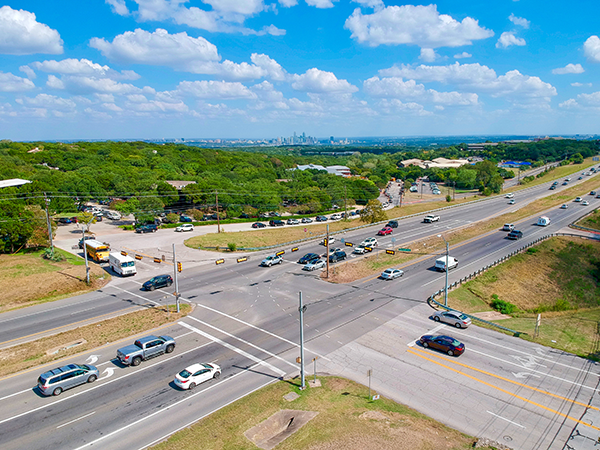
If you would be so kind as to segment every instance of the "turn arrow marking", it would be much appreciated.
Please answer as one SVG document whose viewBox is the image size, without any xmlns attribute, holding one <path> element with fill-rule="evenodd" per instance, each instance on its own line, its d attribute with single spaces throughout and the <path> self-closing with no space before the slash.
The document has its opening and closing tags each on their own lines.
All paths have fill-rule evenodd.
<svg viewBox="0 0 600 450">
<path fill-rule="evenodd" d="M 99 358 L 100 355 L 91 355 L 86 361 L 87 364 L 93 364 L 97 362 Z"/>
<path fill-rule="evenodd" d="M 538 377 L 538 378 L 540 377 L 539 375 L 523 372 L 521 372 L 517 373 L 511 372 L 516 378 L 525 378 L 529 376 Z"/>
<path fill-rule="evenodd" d="M 106 368 L 102 374 L 102 375 L 107 374 L 107 376 L 106 377 L 102 377 L 102 379 L 104 379 L 108 378 L 114 374 L 115 369 L 113 368 Z"/>
</svg>

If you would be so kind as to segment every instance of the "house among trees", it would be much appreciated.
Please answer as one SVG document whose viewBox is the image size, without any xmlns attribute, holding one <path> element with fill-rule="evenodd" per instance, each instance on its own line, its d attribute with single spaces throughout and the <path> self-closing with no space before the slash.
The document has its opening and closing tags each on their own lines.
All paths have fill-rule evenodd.
<svg viewBox="0 0 600 450">
<path fill-rule="evenodd" d="M 0 188 L 14 187 L 18 187 L 29 183 L 32 183 L 32 181 L 22 179 L 14 178 L 16 179 L 12 179 L 2 180 L 0 182 Z"/>
<path fill-rule="evenodd" d="M 346 166 L 338 165 L 329 166 L 325 167 L 320 165 L 310 164 L 306 165 L 299 165 L 295 168 L 289 170 L 302 170 L 300 171 L 309 170 L 315 170 L 326 171 L 331 174 L 339 176 L 347 177 L 351 177 L 352 175 L 350 168 Z"/>
<path fill-rule="evenodd" d="M 172 186 L 178 190 L 181 190 L 188 185 L 192 184 L 196 184 L 196 182 L 194 181 L 173 180 L 172 180 L 165 180 L 166 183 Z"/>
</svg>

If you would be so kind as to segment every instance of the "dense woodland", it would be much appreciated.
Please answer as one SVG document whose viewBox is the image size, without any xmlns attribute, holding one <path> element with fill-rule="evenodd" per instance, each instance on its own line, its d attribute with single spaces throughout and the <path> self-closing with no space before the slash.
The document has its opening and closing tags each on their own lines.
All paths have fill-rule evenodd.
<svg viewBox="0 0 600 450">
<path fill-rule="evenodd" d="M 496 167 L 498 161 L 509 159 L 528 161 L 535 165 L 562 160 L 578 161 L 598 153 L 597 141 L 548 140 L 534 143 L 511 146 L 501 144 L 479 152 L 469 152 L 464 144 L 433 150 L 402 150 L 395 153 L 374 154 L 363 148 L 341 149 L 352 153 L 339 156 L 312 154 L 306 155 L 306 149 L 282 148 L 257 151 L 242 151 L 219 149 L 207 149 L 179 144 L 156 144 L 144 142 L 126 142 L 28 143 L 0 141 L 0 179 L 22 178 L 33 182 L 17 188 L 3 188 L 0 193 L 0 252 L 7 252 L 43 240 L 35 224 L 44 217 L 45 195 L 48 202 L 50 214 L 77 212 L 78 206 L 90 200 L 112 200 L 115 207 L 125 212 L 143 214 L 194 208 L 206 212 L 214 211 L 217 194 L 221 212 L 230 217 L 237 217 L 243 212 L 253 214 L 287 208 L 300 213 L 316 213 L 330 209 L 335 204 L 363 204 L 378 197 L 379 191 L 392 178 L 410 181 L 425 175 L 434 181 L 450 182 L 459 188 L 480 190 L 485 194 L 499 192 L 503 179 L 513 175 Z M 457 158 L 480 157 L 485 161 L 458 169 L 428 170 L 413 166 L 406 168 L 399 167 L 400 161 L 411 158 L 432 159 L 437 157 Z M 290 170 L 298 164 L 346 165 L 356 177 L 345 178 L 313 170 L 306 171 Z M 179 192 L 164 180 L 196 181 Z"/>
</svg>

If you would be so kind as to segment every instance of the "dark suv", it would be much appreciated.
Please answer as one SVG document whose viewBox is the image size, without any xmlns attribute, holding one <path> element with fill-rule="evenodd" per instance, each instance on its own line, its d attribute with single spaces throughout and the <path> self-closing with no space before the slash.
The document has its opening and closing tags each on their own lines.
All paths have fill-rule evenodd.
<svg viewBox="0 0 600 450">
<path fill-rule="evenodd" d="M 346 252 L 342 250 L 337 250 L 339 251 L 336 251 L 329 256 L 329 261 L 330 263 L 334 263 L 338 261 L 346 259 Z"/>
<path fill-rule="evenodd" d="M 172 285 L 173 281 L 172 277 L 169 275 L 158 275 L 145 282 L 143 285 L 143 288 L 148 291 L 152 291 L 157 288 L 168 287 Z"/>
<path fill-rule="evenodd" d="M 398 226 L 398 221 L 394 220 L 390 220 L 386 226 L 392 228 L 397 228 Z"/>
<path fill-rule="evenodd" d="M 270 226 L 284 226 L 284 222 L 281 220 L 270 220 L 269 223 Z"/>
<path fill-rule="evenodd" d="M 520 231 L 516 230 L 512 230 L 512 231 L 508 233 L 507 238 L 513 240 L 517 240 L 523 237 L 523 233 Z"/>
<path fill-rule="evenodd" d="M 325 216 L 321 215 L 317 216 L 316 217 L 316 221 L 319 222 L 323 222 L 328 220 L 329 219 Z"/>
<path fill-rule="evenodd" d="M 156 232 L 157 230 L 157 225 L 155 224 L 145 224 L 147 225 L 142 225 L 136 228 L 135 231 L 137 233 L 141 233 Z"/>
</svg>

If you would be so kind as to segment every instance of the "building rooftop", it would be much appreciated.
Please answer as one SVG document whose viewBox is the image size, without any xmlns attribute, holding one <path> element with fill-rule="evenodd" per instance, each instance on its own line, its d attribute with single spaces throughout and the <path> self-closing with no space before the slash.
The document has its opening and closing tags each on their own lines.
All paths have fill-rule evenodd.
<svg viewBox="0 0 600 450">
<path fill-rule="evenodd" d="M 9 179 L 5 180 L 0 180 L 0 188 L 12 187 L 16 187 L 24 185 L 30 183 L 32 183 L 32 181 L 21 179 Z"/>
</svg>

